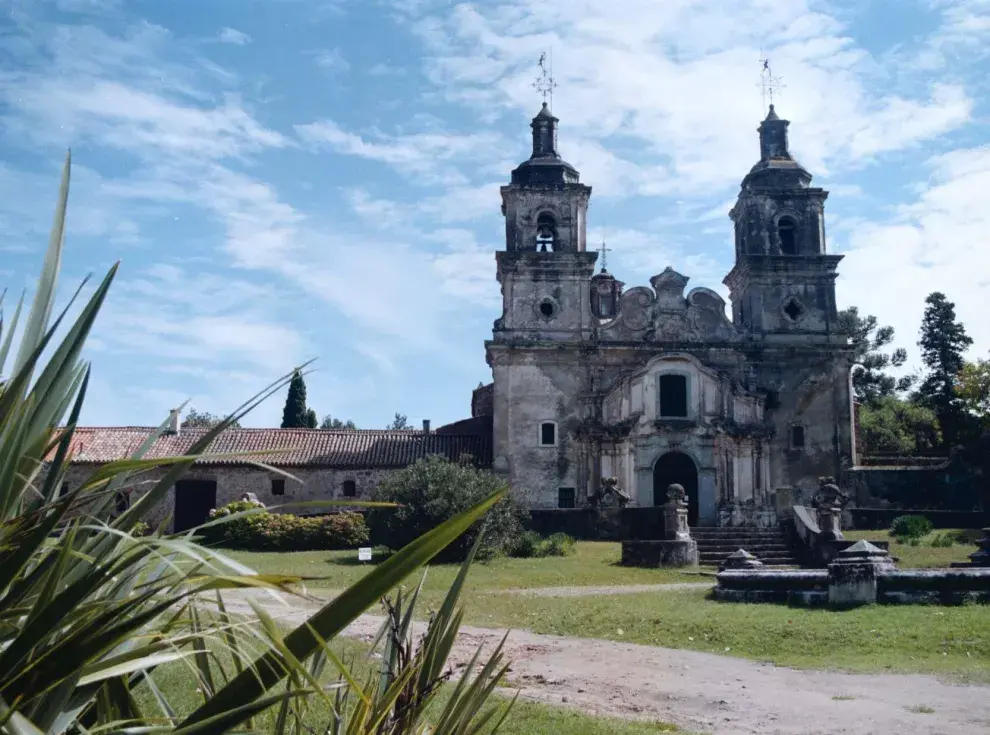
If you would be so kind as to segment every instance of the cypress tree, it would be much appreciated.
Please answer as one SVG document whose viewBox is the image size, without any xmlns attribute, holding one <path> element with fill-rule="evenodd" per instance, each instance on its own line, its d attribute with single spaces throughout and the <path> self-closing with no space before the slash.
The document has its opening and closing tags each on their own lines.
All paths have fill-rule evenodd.
<svg viewBox="0 0 990 735">
<path fill-rule="evenodd" d="M 281 428 L 309 428 L 309 414 L 306 403 L 306 387 L 301 373 L 297 370 L 293 375 L 290 382 L 282 419 Z"/>
<path fill-rule="evenodd" d="M 963 400 L 957 393 L 956 387 L 965 363 L 964 352 L 972 345 L 972 340 L 967 334 L 963 324 L 956 319 L 954 305 L 941 292 L 934 292 L 927 296 L 919 343 L 923 362 L 929 371 L 918 389 L 918 396 L 922 403 L 934 411 L 940 423 L 945 443 L 950 447 L 961 441 L 969 428 Z"/>
</svg>

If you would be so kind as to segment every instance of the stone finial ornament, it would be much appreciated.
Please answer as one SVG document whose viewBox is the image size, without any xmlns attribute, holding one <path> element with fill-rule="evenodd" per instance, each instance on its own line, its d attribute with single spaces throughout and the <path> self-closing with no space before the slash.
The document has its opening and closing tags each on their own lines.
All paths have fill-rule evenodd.
<svg viewBox="0 0 990 735">
<path fill-rule="evenodd" d="M 720 571 L 731 570 L 744 570 L 761 569 L 765 566 L 756 556 L 748 552 L 743 549 L 739 549 L 724 559 L 719 568 Z"/>
<path fill-rule="evenodd" d="M 597 507 L 617 507 L 622 508 L 626 506 L 631 498 L 626 492 L 622 490 L 618 484 L 618 479 L 614 477 L 602 477 L 600 483 L 600 487 L 592 499 L 592 503 Z"/>
<path fill-rule="evenodd" d="M 849 502 L 849 496 L 842 492 L 832 477 L 823 477 L 819 479 L 819 486 L 812 499 L 812 503 L 815 508 L 832 507 L 842 508 Z"/>
<path fill-rule="evenodd" d="M 669 485 L 666 492 L 669 503 L 676 504 L 683 504 L 687 502 L 686 491 L 682 485 L 674 483 Z"/>
</svg>

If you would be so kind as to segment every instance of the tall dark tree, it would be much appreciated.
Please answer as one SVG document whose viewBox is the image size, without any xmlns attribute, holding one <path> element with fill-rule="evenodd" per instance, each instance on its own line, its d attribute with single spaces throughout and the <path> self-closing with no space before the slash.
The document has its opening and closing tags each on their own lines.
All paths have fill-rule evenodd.
<svg viewBox="0 0 990 735">
<path fill-rule="evenodd" d="M 965 403 L 957 391 L 957 386 L 965 365 L 964 353 L 972 345 L 972 339 L 967 335 L 964 325 L 956 319 L 954 305 L 941 292 L 933 292 L 926 299 L 926 307 L 922 321 L 919 344 L 924 364 L 928 371 L 918 389 L 918 399 L 936 413 L 946 444 L 950 447 L 966 441 L 966 436 L 972 422 L 966 410 Z"/>
<path fill-rule="evenodd" d="M 898 348 L 888 353 L 885 349 L 893 342 L 894 330 L 891 326 L 879 327 L 876 316 L 861 317 L 856 306 L 838 312 L 840 328 L 848 334 L 858 367 L 853 371 L 853 387 L 856 400 L 862 403 L 875 404 L 879 399 L 909 390 L 916 379 L 913 375 L 896 377 L 888 374 L 889 369 L 903 366 L 907 359 L 906 349 Z"/>
<path fill-rule="evenodd" d="M 310 416 L 306 401 L 306 387 L 301 372 L 297 371 L 293 375 L 290 382 L 282 419 L 281 428 L 310 428 Z M 312 428 L 315 428 L 315 423 Z"/>
</svg>

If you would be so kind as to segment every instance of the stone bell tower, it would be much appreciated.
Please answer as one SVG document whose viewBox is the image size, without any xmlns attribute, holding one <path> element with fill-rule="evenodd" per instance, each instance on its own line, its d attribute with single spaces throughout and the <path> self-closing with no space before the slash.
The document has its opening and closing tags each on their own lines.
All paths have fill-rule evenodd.
<svg viewBox="0 0 990 735">
<path fill-rule="evenodd" d="M 561 158 L 557 148 L 557 120 L 545 103 L 532 122 L 532 155 L 512 171 L 510 183 L 501 189 L 506 238 L 505 250 L 497 252 L 498 278 L 503 294 L 503 315 L 496 323 L 496 341 L 500 332 L 535 335 L 545 338 L 572 339 L 576 332 L 590 328 L 589 282 L 598 253 L 586 253 L 587 211 L 592 188 L 581 183 L 576 169 Z"/>
<path fill-rule="evenodd" d="M 843 256 L 826 254 L 824 204 L 829 192 L 811 185 L 812 176 L 790 154 L 788 142 L 789 121 L 781 119 L 770 104 L 768 116 L 759 126 L 760 158 L 743 180 L 736 204 L 728 214 L 735 224 L 735 265 L 723 282 L 730 288 L 734 324 L 756 334 L 828 333 L 834 330 L 837 319 L 835 296 L 836 269 Z"/>
</svg>

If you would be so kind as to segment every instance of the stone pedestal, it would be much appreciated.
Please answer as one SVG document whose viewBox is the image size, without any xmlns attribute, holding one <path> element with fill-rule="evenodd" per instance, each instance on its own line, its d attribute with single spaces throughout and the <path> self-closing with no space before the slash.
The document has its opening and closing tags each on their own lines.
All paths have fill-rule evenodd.
<svg viewBox="0 0 990 735">
<path fill-rule="evenodd" d="M 835 561 L 828 566 L 828 602 L 831 607 L 851 607 L 866 604 L 874 604 L 877 600 L 877 577 L 884 572 L 894 570 L 895 566 L 888 554 L 883 550 L 863 540 L 840 552 Z"/>
<path fill-rule="evenodd" d="M 990 527 L 982 529 L 982 536 L 977 542 L 979 550 L 969 555 L 972 566 L 981 567 L 990 567 Z"/>
<path fill-rule="evenodd" d="M 664 531 L 665 539 L 670 540 L 686 541 L 691 539 L 688 523 L 688 507 L 687 503 L 675 499 L 667 502 L 664 507 Z"/>
<path fill-rule="evenodd" d="M 824 505 L 816 508 L 816 519 L 821 533 L 820 538 L 821 541 L 828 541 L 843 540 L 844 537 L 841 532 L 841 520 L 842 508 L 837 505 Z"/>
<path fill-rule="evenodd" d="M 696 566 L 698 562 L 697 542 L 690 538 L 686 540 L 634 540 L 622 542 L 622 553 L 621 564 L 625 566 L 652 567 L 679 567 Z"/>
</svg>

